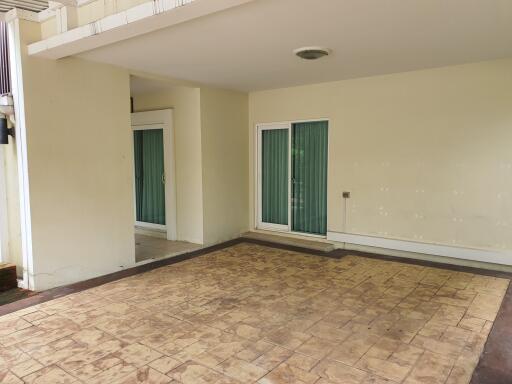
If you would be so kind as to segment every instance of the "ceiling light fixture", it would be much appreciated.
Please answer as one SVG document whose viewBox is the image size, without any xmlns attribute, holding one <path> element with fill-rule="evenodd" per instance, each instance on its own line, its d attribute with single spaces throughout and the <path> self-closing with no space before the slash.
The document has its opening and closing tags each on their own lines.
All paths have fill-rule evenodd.
<svg viewBox="0 0 512 384">
<path fill-rule="evenodd" d="M 331 50 L 327 48 L 320 47 L 314 46 L 310 46 L 312 47 L 304 47 L 293 50 L 294 54 L 303 59 L 308 60 L 316 60 L 329 55 L 331 52 Z"/>
</svg>

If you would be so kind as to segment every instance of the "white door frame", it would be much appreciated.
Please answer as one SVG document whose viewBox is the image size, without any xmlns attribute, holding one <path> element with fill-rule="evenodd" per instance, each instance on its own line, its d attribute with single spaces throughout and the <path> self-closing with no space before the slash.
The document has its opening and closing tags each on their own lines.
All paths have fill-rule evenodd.
<svg viewBox="0 0 512 384">
<path fill-rule="evenodd" d="M 310 119 L 286 121 L 282 122 L 260 123 L 256 124 L 255 151 L 256 163 L 255 184 L 255 228 L 258 229 L 290 233 L 305 236 L 321 238 L 326 238 L 326 235 L 320 235 L 292 231 L 292 222 L 291 201 L 292 197 L 291 166 L 292 125 L 296 123 L 301 123 L 326 121 L 330 127 L 330 122 L 328 118 L 318 118 L 316 119 Z M 266 130 L 271 130 L 273 129 L 287 129 L 289 133 L 288 136 L 288 225 L 282 225 L 262 222 L 262 158 L 261 154 L 262 142 L 262 132 Z M 331 130 L 328 129 L 328 144 L 330 141 Z M 329 162 L 328 160 L 327 171 L 329 171 Z M 329 159 L 329 151 L 328 156 Z"/>
<path fill-rule="evenodd" d="M 163 129 L 164 159 L 165 189 L 166 226 L 156 224 L 137 222 L 135 215 L 136 210 L 135 193 L 134 194 L 134 224 L 149 229 L 155 229 L 167 232 L 167 240 L 177 240 L 176 189 L 175 154 L 173 118 L 173 109 L 161 110 L 131 113 L 132 131 L 150 129 Z M 133 151 L 133 136 L 132 138 L 132 153 Z M 135 189 L 135 179 L 134 181 L 134 191 Z"/>
<path fill-rule="evenodd" d="M 289 232 L 291 228 L 291 211 L 290 207 L 291 197 L 291 184 L 290 180 L 291 168 L 291 163 L 288 155 L 288 224 L 286 225 L 280 224 L 266 223 L 262 221 L 262 156 L 261 152 L 262 144 L 262 135 L 265 130 L 278 130 L 283 129 L 288 130 L 288 150 L 290 156 L 291 147 L 291 123 L 271 123 L 269 124 L 258 124 L 256 129 L 257 133 L 256 147 L 257 165 L 256 185 L 257 191 L 257 196 L 256 227 L 259 229 L 272 230 L 274 231 Z"/>
</svg>

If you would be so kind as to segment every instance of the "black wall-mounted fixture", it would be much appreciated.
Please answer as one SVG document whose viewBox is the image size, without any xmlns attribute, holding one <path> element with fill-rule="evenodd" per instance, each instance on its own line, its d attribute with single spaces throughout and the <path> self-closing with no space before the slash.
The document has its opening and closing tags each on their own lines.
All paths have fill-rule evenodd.
<svg viewBox="0 0 512 384">
<path fill-rule="evenodd" d="M 5 117 L 1 117 L 0 120 L 0 144 L 7 144 L 9 143 L 8 136 L 10 135 L 14 138 L 15 132 L 14 128 L 8 128 L 7 124 L 7 120 Z"/>
</svg>

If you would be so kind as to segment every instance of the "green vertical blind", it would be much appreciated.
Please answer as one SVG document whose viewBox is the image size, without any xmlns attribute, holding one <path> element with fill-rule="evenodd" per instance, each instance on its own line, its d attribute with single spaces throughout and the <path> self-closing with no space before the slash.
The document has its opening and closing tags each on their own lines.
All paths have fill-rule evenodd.
<svg viewBox="0 0 512 384">
<path fill-rule="evenodd" d="M 327 231 L 327 181 L 328 125 L 326 121 L 295 123 L 292 128 L 292 149 L 291 154 L 292 176 L 292 231 L 325 235 Z"/>
<path fill-rule="evenodd" d="M 261 166 L 262 172 L 261 184 L 262 192 L 262 222 L 275 224 L 288 225 L 288 166 L 289 156 L 288 152 L 289 138 L 289 133 L 287 129 L 262 130 Z"/>
<path fill-rule="evenodd" d="M 142 222 L 165 225 L 165 192 L 163 130 L 161 129 L 153 129 L 149 130 L 138 130 L 134 131 L 134 152 L 135 174 L 136 216 L 136 220 Z"/>
</svg>

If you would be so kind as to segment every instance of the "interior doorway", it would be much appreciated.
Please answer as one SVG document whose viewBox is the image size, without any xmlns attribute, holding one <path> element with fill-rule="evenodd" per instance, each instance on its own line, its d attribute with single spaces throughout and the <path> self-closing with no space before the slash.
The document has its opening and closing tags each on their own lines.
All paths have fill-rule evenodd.
<svg viewBox="0 0 512 384">
<path fill-rule="evenodd" d="M 148 234 L 154 234 L 158 237 L 162 237 L 168 240 L 176 240 L 176 194 L 174 148 L 172 117 L 172 109 L 155 111 L 139 112 L 131 114 L 133 137 L 134 169 L 134 216 L 135 226 Z"/>
<path fill-rule="evenodd" d="M 133 212 L 135 263 L 145 263 L 164 258 L 172 257 L 195 250 L 202 247 L 199 241 L 193 243 L 186 240 L 192 237 L 187 227 L 188 221 L 188 198 L 186 194 L 191 190 L 186 188 L 189 163 L 187 153 L 176 154 L 179 143 L 175 140 L 180 139 L 180 132 L 189 131 L 189 125 L 194 123 L 196 107 L 199 114 L 199 104 L 195 105 L 189 96 L 196 94 L 196 88 L 180 87 L 169 82 L 134 76 L 130 76 L 131 116 L 131 143 L 133 151 Z M 178 182 L 176 175 L 179 171 L 182 175 Z"/>
<path fill-rule="evenodd" d="M 173 113 L 172 109 L 131 113 L 132 126 L 134 165 L 133 175 L 134 185 L 135 262 L 144 262 L 165 257 L 173 256 L 199 248 L 200 246 L 185 242 L 177 241 L 176 220 L 176 194 Z"/>
</svg>

